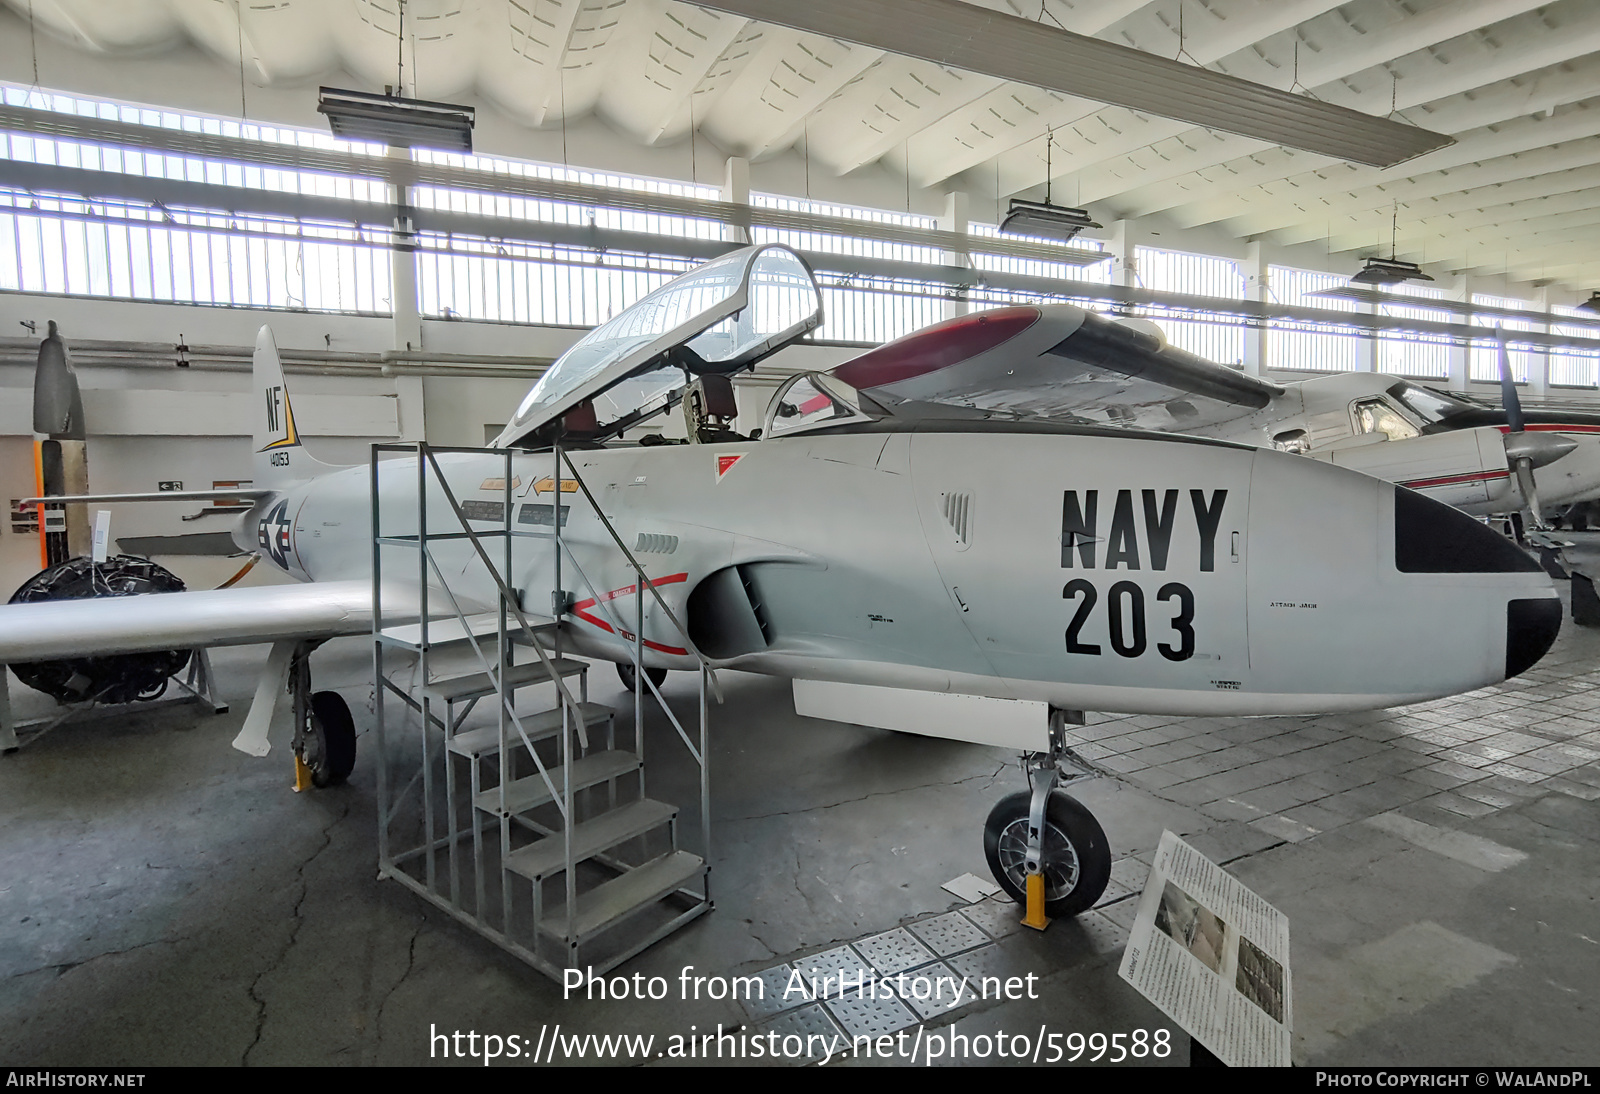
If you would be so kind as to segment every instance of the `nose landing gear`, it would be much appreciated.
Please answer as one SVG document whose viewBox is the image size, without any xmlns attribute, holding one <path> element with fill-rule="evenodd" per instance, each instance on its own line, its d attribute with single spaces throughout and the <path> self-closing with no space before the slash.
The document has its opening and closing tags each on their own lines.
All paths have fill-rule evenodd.
<svg viewBox="0 0 1600 1094">
<path fill-rule="evenodd" d="M 1051 918 L 1075 915 L 1092 908 L 1108 884 L 1111 866 L 1110 846 L 1099 823 L 1082 804 L 1059 788 L 1063 761 L 1076 759 L 1065 745 L 1065 725 L 1070 712 L 1051 710 L 1049 733 L 1050 752 L 1026 754 L 1023 763 L 1031 789 L 1006 796 L 995 805 L 985 824 L 984 842 L 987 861 L 998 884 L 1011 898 L 1027 908 L 1024 924 L 1042 930 Z"/>
</svg>

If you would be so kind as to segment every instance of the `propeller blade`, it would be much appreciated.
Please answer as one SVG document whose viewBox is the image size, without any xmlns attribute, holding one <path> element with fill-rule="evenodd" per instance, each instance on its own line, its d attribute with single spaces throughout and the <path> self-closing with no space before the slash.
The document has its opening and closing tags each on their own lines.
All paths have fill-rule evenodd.
<svg viewBox="0 0 1600 1094">
<path fill-rule="evenodd" d="M 33 414 L 35 434 L 60 440 L 85 440 L 81 395 L 77 378 L 71 364 L 67 349 L 54 321 L 49 321 L 47 337 L 40 342 L 34 382 Z"/>
<path fill-rule="evenodd" d="M 1516 387 L 1511 371 L 1508 352 L 1503 328 L 1497 326 L 1496 335 L 1498 350 L 1498 367 L 1500 378 L 1502 400 L 1511 432 L 1520 433 L 1524 431 L 1525 422 Z"/>
<path fill-rule="evenodd" d="M 1507 416 L 1508 431 L 1503 437 L 1508 466 L 1513 472 L 1521 492 L 1533 529 L 1543 534 L 1551 529 L 1543 519 L 1533 469 L 1560 458 L 1576 446 L 1570 439 L 1526 434 L 1525 419 L 1511 371 L 1504 329 L 1496 326 L 1497 355 L 1503 405 Z"/>
</svg>

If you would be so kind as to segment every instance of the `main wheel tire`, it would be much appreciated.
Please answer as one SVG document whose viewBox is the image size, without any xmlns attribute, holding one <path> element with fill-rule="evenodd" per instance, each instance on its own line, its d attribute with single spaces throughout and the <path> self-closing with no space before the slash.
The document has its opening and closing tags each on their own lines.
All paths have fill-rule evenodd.
<svg viewBox="0 0 1600 1094">
<path fill-rule="evenodd" d="M 357 748 L 353 720 L 347 703 L 336 691 L 321 691 L 311 696 L 311 735 L 306 741 L 301 760 L 311 771 L 314 786 L 322 788 L 342 784 L 353 770 Z"/>
<path fill-rule="evenodd" d="M 1046 810 L 1042 871 L 1045 879 L 1045 912 L 1052 919 L 1074 915 L 1090 909 L 1103 893 L 1109 881 L 1111 866 L 1109 845 L 1101 826 L 1083 805 L 1061 790 L 1051 793 Z M 1026 904 L 1026 860 L 1031 793 L 1023 790 L 999 800 L 986 821 L 984 839 L 986 857 L 994 878 L 1010 897 L 1018 903 Z"/>
<path fill-rule="evenodd" d="M 635 690 L 636 679 L 634 666 L 630 663 L 617 663 L 616 667 L 618 676 L 625 690 L 631 692 Z M 659 688 L 666 678 L 668 670 L 664 668 L 654 668 L 646 667 L 646 674 L 649 680 Z"/>
</svg>

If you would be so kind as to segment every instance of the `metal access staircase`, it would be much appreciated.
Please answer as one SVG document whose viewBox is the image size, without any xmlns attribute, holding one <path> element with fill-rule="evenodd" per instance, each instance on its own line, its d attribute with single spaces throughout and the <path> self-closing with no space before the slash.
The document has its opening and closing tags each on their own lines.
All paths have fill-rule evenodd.
<svg viewBox="0 0 1600 1094">
<path fill-rule="evenodd" d="M 593 510 L 636 579 L 628 593 L 607 600 L 589 581 L 562 536 L 559 498 L 564 478 L 589 491 L 559 447 L 553 454 L 557 490 L 547 527 L 513 518 L 517 480 L 510 450 L 442 448 L 422 443 L 375 445 L 372 460 L 374 658 L 380 876 L 393 879 L 554 979 L 573 966 L 607 971 L 711 909 L 709 874 L 708 690 L 717 687 L 705 658 L 699 658 L 699 742 L 692 739 L 643 669 L 644 598 L 650 594 L 681 633 L 683 629 L 597 505 Z M 618 634 L 629 636 L 635 682 L 633 719 L 588 700 L 588 662 L 564 653 L 565 613 L 576 598 L 562 587 L 562 572 L 575 575 Z M 648 797 L 642 712 L 648 687 L 699 769 L 699 854 L 679 846 L 679 806 Z M 478 500 L 470 521 L 438 458 L 442 453 L 472 453 L 504 459 L 499 509 Z M 551 551 L 556 588 L 538 593 L 517 587 L 517 564 L 527 570 L 528 544 L 514 552 L 518 540 L 546 540 L 533 549 Z M 615 613 L 626 604 L 630 592 L 636 625 L 625 629 Z M 525 693 L 554 690 L 554 705 L 530 702 Z M 548 601 L 555 616 L 535 615 L 522 605 Z M 402 475 L 415 488 L 384 491 Z"/>
</svg>

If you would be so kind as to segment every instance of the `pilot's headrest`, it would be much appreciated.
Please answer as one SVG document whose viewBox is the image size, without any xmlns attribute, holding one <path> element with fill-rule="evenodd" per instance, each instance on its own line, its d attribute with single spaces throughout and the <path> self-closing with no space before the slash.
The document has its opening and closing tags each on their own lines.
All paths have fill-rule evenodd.
<svg viewBox="0 0 1600 1094">
<path fill-rule="evenodd" d="M 707 415 L 726 420 L 737 417 L 738 409 L 731 379 L 724 375 L 712 373 L 701 374 L 698 381 L 704 393 L 704 410 Z"/>
<path fill-rule="evenodd" d="M 592 401 L 586 399 L 563 416 L 563 430 L 568 436 L 591 437 L 599 432 L 599 422 Z"/>
</svg>

